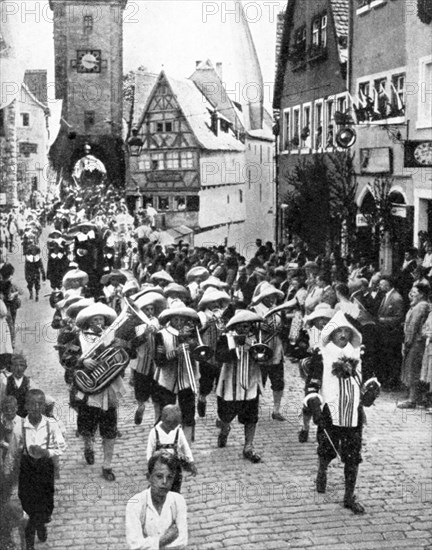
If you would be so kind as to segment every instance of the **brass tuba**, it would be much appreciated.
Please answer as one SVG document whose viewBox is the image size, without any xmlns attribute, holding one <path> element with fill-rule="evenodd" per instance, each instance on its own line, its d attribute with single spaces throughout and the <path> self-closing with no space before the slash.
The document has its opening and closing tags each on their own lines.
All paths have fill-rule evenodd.
<svg viewBox="0 0 432 550">
<path fill-rule="evenodd" d="M 113 340 L 123 340 L 127 342 L 131 341 L 136 335 L 136 329 L 139 325 L 151 323 L 149 319 L 133 302 L 126 298 L 125 300 L 126 304 L 124 308 L 112 325 L 107 328 L 89 350 L 81 356 L 80 360 L 91 359 L 97 361 L 97 367 L 93 368 L 85 367 L 75 372 L 75 382 L 78 389 L 87 394 L 93 394 L 101 391 L 121 374 L 128 365 L 130 360 L 128 352 L 119 344 L 113 344 Z"/>
</svg>

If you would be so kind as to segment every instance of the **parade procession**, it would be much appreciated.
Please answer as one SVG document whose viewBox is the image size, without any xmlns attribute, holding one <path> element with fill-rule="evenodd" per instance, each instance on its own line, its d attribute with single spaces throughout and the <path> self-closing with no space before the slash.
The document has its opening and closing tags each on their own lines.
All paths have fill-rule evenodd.
<svg viewBox="0 0 432 550">
<path fill-rule="evenodd" d="M 426 182 L 432 144 L 431 128 L 409 102 L 404 79 L 416 51 L 427 78 L 432 66 L 431 52 L 424 45 L 432 14 L 425 2 L 417 1 L 415 13 L 402 12 L 402 0 L 283 0 L 272 14 L 264 2 L 131 2 L 127 0 L 52 0 L 32 3 L 33 26 L 25 27 L 29 8 L 0 0 L 2 26 L 0 58 L 2 66 L 1 100 L 0 283 L 0 550 L 181 550 L 379 550 L 432 550 L 432 221 Z M 173 21 L 194 27 L 195 50 L 211 41 L 215 29 L 228 51 L 225 63 L 198 60 L 189 79 L 177 74 L 183 61 L 152 33 L 152 21 L 176 40 Z M 367 27 L 382 29 L 400 16 L 404 39 L 389 66 L 362 67 L 358 45 L 381 48 L 380 38 L 367 36 Z M 50 34 L 46 41 L 54 66 L 52 91 L 47 71 L 25 64 L 18 48 L 39 30 Z M 268 102 L 259 35 L 274 34 L 271 107 Z M 234 78 L 244 89 L 253 82 L 261 90 L 252 98 L 228 87 L 234 65 Z M 168 59 L 158 71 L 144 53 L 149 42 L 155 59 Z M 92 85 L 104 92 L 94 100 L 87 94 Z M 252 17 L 251 6 L 261 14 L 259 22 Z M 408 114 L 418 122 L 409 127 Z"/>
</svg>

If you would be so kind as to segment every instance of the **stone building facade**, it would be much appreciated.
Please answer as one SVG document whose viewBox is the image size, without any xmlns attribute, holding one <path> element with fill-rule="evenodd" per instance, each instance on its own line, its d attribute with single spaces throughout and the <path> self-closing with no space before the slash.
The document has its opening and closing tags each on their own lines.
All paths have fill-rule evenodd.
<svg viewBox="0 0 432 550">
<path fill-rule="evenodd" d="M 55 168 L 66 177 L 72 173 L 75 164 L 84 154 L 84 146 L 87 142 L 92 147 L 92 153 L 103 163 L 107 170 L 108 181 L 119 186 L 124 184 L 125 172 L 122 133 L 123 33 L 123 11 L 128 0 L 94 0 L 90 2 L 83 0 L 50 0 L 50 6 L 54 14 L 54 33 L 56 98 L 63 100 L 62 129 L 50 152 Z"/>
</svg>

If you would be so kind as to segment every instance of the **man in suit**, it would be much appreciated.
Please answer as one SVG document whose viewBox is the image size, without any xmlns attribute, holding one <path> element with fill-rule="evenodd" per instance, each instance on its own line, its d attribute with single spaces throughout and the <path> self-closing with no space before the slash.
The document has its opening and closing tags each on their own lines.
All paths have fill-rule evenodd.
<svg viewBox="0 0 432 550">
<path fill-rule="evenodd" d="M 401 352 L 402 348 L 403 334 L 404 306 L 404 301 L 402 297 L 394 288 L 394 280 L 389 276 L 384 275 L 381 278 L 379 286 L 384 295 L 378 310 L 378 326 L 380 334 L 381 350 L 378 360 L 380 364 L 377 368 L 377 374 L 380 381 L 386 389 L 396 389 L 399 384 L 402 356 Z"/>
</svg>

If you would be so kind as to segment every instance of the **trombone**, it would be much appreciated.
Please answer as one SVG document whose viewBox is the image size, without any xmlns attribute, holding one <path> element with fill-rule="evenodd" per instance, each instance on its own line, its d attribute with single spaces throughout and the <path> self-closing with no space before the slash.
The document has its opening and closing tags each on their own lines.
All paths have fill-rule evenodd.
<svg viewBox="0 0 432 550">
<path fill-rule="evenodd" d="M 191 353 L 192 358 L 199 362 L 205 362 L 211 359 L 213 355 L 213 350 L 208 346 L 203 343 L 199 330 L 197 325 L 195 325 L 198 343 L 199 345 L 194 348 Z"/>
<path fill-rule="evenodd" d="M 186 370 L 186 374 L 188 378 L 189 384 L 191 389 L 195 395 L 198 394 L 197 384 L 196 383 L 195 376 L 191 359 L 191 353 L 187 347 L 186 349 L 186 345 L 184 342 L 180 344 L 180 348 L 183 355 L 184 363 Z M 183 333 L 181 336 L 186 339 L 187 334 Z M 199 346 L 193 350 L 194 351 L 201 346 Z M 182 370 L 183 372 L 183 366 L 181 366 Z M 205 347 L 204 345 L 200 347 Z"/>
<path fill-rule="evenodd" d="M 183 343 L 181 347 L 184 359 L 184 363 L 186 368 L 186 372 L 189 382 L 191 389 L 195 395 L 198 393 L 197 386 L 194 373 L 190 354 L 188 349 L 186 349 L 186 345 Z"/>
</svg>

